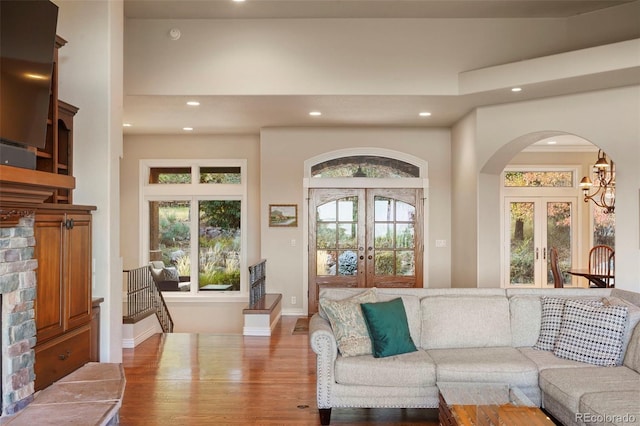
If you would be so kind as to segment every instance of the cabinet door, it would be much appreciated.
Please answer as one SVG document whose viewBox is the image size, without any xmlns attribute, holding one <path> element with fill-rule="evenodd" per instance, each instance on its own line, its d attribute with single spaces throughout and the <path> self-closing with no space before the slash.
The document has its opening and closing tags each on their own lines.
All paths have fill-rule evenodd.
<svg viewBox="0 0 640 426">
<path fill-rule="evenodd" d="M 92 260 L 91 249 L 91 214 L 67 214 L 67 223 L 73 223 L 66 228 L 66 237 L 65 268 L 64 272 L 66 287 L 66 306 L 67 330 L 72 328 L 89 323 L 91 319 L 91 264 Z"/>
<path fill-rule="evenodd" d="M 36 242 L 35 251 L 35 257 L 38 262 L 37 273 L 37 294 L 35 308 L 35 314 L 38 342 L 54 337 L 63 333 L 64 329 L 63 296 L 63 265 L 64 219 L 64 214 L 37 214 L 34 226 L 34 234 Z"/>
</svg>

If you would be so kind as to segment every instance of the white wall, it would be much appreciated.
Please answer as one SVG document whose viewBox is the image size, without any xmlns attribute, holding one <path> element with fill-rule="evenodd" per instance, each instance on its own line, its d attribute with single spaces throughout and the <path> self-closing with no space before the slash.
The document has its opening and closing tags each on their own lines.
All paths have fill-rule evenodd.
<svg viewBox="0 0 640 426">
<path fill-rule="evenodd" d="M 451 144 L 452 170 L 452 235 L 451 240 L 452 264 L 465 266 L 455 268 L 451 271 L 452 287 L 476 287 L 478 279 L 477 250 L 477 225 L 478 204 L 476 178 L 478 171 L 476 164 L 475 138 L 476 128 L 476 115 L 475 110 L 452 127 Z"/>
<path fill-rule="evenodd" d="M 123 80 L 122 63 L 123 5 L 121 1 L 100 0 L 87 2 L 54 0 L 59 7 L 58 34 L 69 42 L 59 50 L 59 98 L 80 108 L 74 120 L 73 174 L 76 178 L 76 188 L 73 194 L 73 203 L 98 206 L 93 215 L 92 255 L 94 260 L 93 281 L 93 296 L 105 298 L 101 307 L 100 360 L 106 362 L 120 362 L 122 358 L 121 341 L 122 304 L 120 287 L 121 267 L 119 255 L 119 211 L 118 170 L 122 139 L 121 125 Z"/>
<path fill-rule="evenodd" d="M 306 195 L 303 190 L 304 161 L 320 154 L 350 148 L 384 148 L 412 155 L 425 160 L 428 164 L 429 187 L 426 214 L 428 218 L 425 246 L 427 261 L 425 265 L 425 287 L 449 287 L 451 280 L 451 260 L 449 243 L 451 238 L 451 181 L 449 135 L 449 129 L 337 128 L 273 128 L 262 130 L 261 135 L 261 248 L 262 256 L 267 259 L 268 292 L 283 293 L 283 313 L 303 313 L 301 301 L 306 300 L 307 271 L 302 268 L 306 263 L 307 249 L 299 243 L 305 241 L 304 225 L 308 218 L 301 215 L 298 228 L 269 228 L 267 220 L 268 204 L 297 204 L 301 213 L 306 202 Z M 435 239 L 447 240 L 447 247 L 435 248 Z M 292 295 L 299 301 L 295 306 L 290 303 Z M 292 238 L 299 242 L 294 248 L 291 244 Z"/>
</svg>

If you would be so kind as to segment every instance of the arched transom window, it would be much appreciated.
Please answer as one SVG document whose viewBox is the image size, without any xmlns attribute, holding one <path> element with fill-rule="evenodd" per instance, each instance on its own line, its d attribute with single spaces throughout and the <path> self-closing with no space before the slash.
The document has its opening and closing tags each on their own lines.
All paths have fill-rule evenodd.
<svg viewBox="0 0 640 426">
<path fill-rule="evenodd" d="M 338 158 L 329 160 L 316 164 L 311 167 L 311 174 L 313 178 L 336 178 L 355 177 L 378 178 L 411 178 L 420 176 L 420 172 L 419 167 L 404 161 L 387 157 L 367 155 L 359 155 Z"/>
</svg>

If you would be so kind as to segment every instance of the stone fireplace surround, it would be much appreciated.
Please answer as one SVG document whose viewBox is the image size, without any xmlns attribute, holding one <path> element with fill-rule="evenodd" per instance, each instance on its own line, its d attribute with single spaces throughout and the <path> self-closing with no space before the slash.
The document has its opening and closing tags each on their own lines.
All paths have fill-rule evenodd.
<svg viewBox="0 0 640 426">
<path fill-rule="evenodd" d="M 34 233 L 34 211 L 9 212 L 21 216 L 16 224 L 7 225 L 1 223 L 8 215 L 0 210 L 0 283 L 0 292 L 2 304 L 1 319 L 2 365 L 1 364 L 2 416 L 13 414 L 23 409 L 33 400 L 35 375 L 34 370 L 36 335 L 35 313 L 36 275 L 37 260 L 33 259 L 35 242 Z"/>
</svg>

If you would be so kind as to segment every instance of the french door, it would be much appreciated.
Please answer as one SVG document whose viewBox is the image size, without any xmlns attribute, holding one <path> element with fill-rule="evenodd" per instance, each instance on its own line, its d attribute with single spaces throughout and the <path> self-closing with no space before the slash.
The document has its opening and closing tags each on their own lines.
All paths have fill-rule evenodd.
<svg viewBox="0 0 640 426">
<path fill-rule="evenodd" d="M 317 313 L 319 291 L 322 286 L 341 287 L 422 287 L 423 267 L 423 206 L 421 189 L 348 188 L 338 189 L 324 189 L 310 189 L 309 226 L 309 314 Z"/>
<path fill-rule="evenodd" d="M 505 197 L 505 233 L 506 237 L 505 252 L 505 269 L 506 287 L 534 287 L 538 288 L 553 287 L 554 283 L 550 267 L 549 251 L 550 247 L 556 247 L 558 251 L 559 263 L 561 271 L 569 270 L 574 261 L 574 255 L 576 244 L 576 233 L 574 229 L 576 206 L 576 197 Z M 570 285 L 571 277 L 564 272 L 562 276 L 564 285 Z"/>
</svg>

